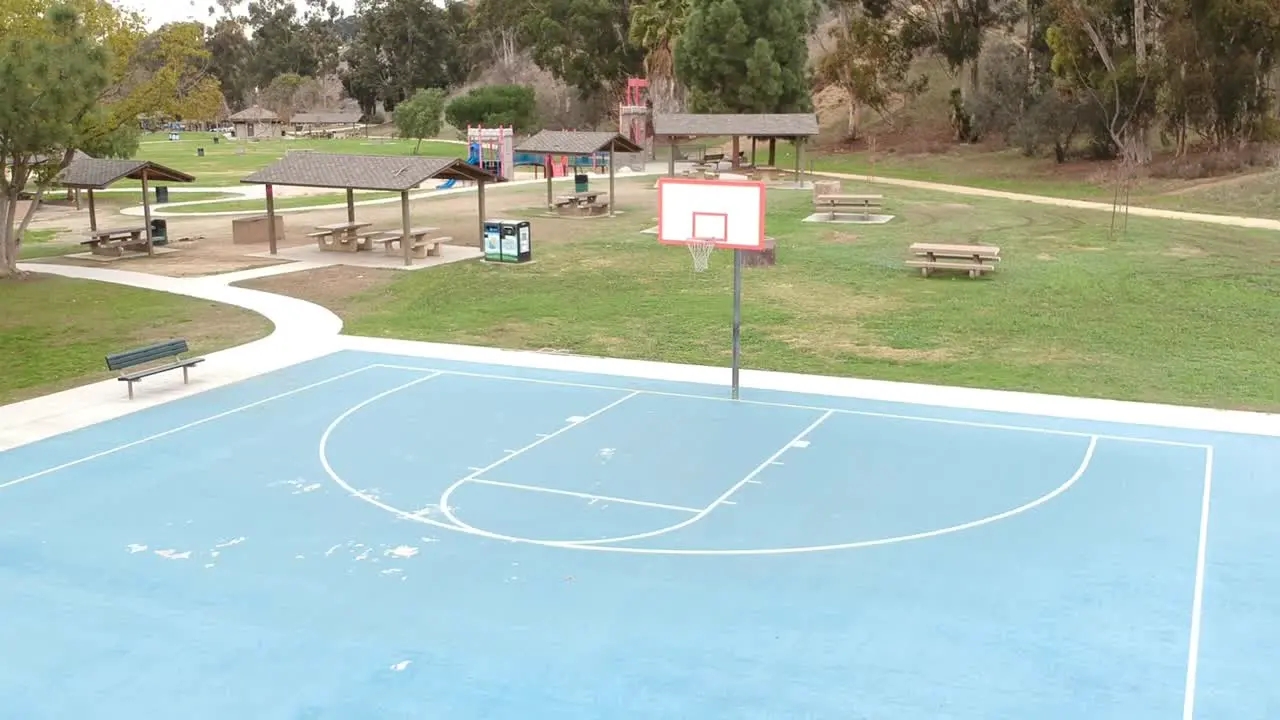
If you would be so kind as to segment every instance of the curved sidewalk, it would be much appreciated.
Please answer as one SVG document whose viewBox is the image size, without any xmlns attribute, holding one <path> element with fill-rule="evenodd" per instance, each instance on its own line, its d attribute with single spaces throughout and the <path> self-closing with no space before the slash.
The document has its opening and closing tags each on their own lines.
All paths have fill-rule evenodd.
<svg viewBox="0 0 1280 720">
<path fill-rule="evenodd" d="M 25 271 L 120 284 L 219 302 L 255 312 L 272 322 L 275 328 L 267 337 L 208 355 L 209 361 L 192 373 L 190 385 L 184 385 L 176 372 L 157 377 L 133 400 L 128 400 L 119 380 L 111 379 L 4 406 L 0 419 L 0 451 L 63 433 L 322 356 L 338 349 L 342 323 L 338 316 L 324 307 L 291 297 L 231 286 L 232 282 L 286 272 L 302 271 L 318 266 L 308 263 L 294 263 L 214 276 L 178 278 L 114 269 L 24 262 L 18 266 Z"/>
</svg>

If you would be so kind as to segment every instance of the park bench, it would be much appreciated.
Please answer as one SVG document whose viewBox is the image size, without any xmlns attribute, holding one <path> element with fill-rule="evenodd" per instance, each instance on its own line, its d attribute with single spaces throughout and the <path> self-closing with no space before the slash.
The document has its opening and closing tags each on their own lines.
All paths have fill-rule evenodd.
<svg viewBox="0 0 1280 720">
<path fill-rule="evenodd" d="M 125 371 L 117 379 L 128 383 L 128 398 L 133 399 L 133 384 L 148 376 L 182 368 L 185 385 L 189 380 L 189 368 L 203 362 L 205 358 L 182 358 L 189 350 L 186 339 L 177 339 L 169 341 L 106 356 L 105 361 L 108 369 L 114 371 Z M 168 361 L 161 364 L 151 364 L 162 360 Z"/>
<path fill-rule="evenodd" d="M 927 277 L 935 270 L 951 270 L 966 271 L 971 278 L 977 278 L 984 272 L 992 271 L 999 260 L 1000 247 L 993 246 L 954 244 L 914 243 L 910 248 L 917 258 L 906 263 L 910 267 L 920 268 L 922 276 Z"/>
<path fill-rule="evenodd" d="M 864 217 L 868 215 L 871 209 L 879 209 L 882 205 L 883 195 L 878 195 L 829 194 L 816 196 L 814 201 L 816 210 L 829 212 L 829 220 L 834 221 L 838 211 L 842 209 L 854 209 L 861 210 Z"/>
<path fill-rule="evenodd" d="M 87 245 L 93 254 L 121 257 L 125 248 L 146 245 L 143 235 L 146 231 L 145 227 L 126 228 L 107 229 L 92 231 L 88 240 L 81 241 L 80 245 Z"/>
<path fill-rule="evenodd" d="M 359 232 L 363 228 L 368 227 L 369 222 L 347 222 L 317 227 L 317 230 L 306 234 L 307 238 L 316 240 L 318 248 L 322 251 L 353 252 L 372 249 L 371 237 L 380 233 L 375 231 Z"/>
</svg>

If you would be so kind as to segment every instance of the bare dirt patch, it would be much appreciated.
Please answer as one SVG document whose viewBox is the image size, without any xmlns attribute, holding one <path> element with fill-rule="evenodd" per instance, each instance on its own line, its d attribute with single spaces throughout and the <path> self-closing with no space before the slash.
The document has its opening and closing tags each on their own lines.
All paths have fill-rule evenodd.
<svg viewBox="0 0 1280 720">
<path fill-rule="evenodd" d="M 249 280 L 235 284 L 239 286 L 294 297 L 321 305 L 345 317 L 344 313 L 357 297 L 385 287 L 395 279 L 399 271 L 386 269 L 343 266 L 334 266 L 318 269 Z"/>
<path fill-rule="evenodd" d="M 1186 259 L 1202 257 L 1206 256 L 1208 253 L 1199 248 L 1182 245 L 1174 245 L 1162 254 L 1166 256 Z"/>
</svg>

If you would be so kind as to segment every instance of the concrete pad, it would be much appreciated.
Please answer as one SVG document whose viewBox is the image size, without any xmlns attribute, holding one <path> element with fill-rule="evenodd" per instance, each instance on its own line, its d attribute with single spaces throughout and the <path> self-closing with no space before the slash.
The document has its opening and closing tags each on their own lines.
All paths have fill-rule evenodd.
<svg viewBox="0 0 1280 720">
<path fill-rule="evenodd" d="M 801 222 L 812 223 L 839 224 L 886 224 L 896 217 L 889 215 L 850 213 L 835 213 L 834 220 L 829 212 L 820 212 L 808 216 Z"/>
<path fill-rule="evenodd" d="M 411 266 L 404 266 L 402 255 L 398 253 L 389 255 L 380 250 L 353 252 L 320 251 L 314 243 L 290 248 L 280 248 L 277 254 L 273 256 L 269 252 L 253 253 L 251 257 L 293 260 L 300 263 L 329 266 L 337 265 L 405 270 L 419 270 L 483 257 L 483 253 L 479 248 L 446 244 L 441 245 L 441 255 L 424 258 L 414 258 Z"/>
</svg>

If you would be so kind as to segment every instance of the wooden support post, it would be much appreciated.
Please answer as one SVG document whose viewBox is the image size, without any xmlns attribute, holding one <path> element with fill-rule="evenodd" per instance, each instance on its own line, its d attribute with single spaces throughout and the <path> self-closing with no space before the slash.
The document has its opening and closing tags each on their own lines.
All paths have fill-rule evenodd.
<svg viewBox="0 0 1280 720">
<path fill-rule="evenodd" d="M 347 218 L 348 222 L 355 223 L 354 200 L 354 190 L 350 188 L 346 188 Z"/>
<path fill-rule="evenodd" d="M 802 138 L 798 137 L 793 140 L 793 146 L 795 154 L 795 167 L 797 188 L 803 188 L 803 179 L 801 174 L 802 166 L 802 156 L 804 143 Z"/>
<path fill-rule="evenodd" d="M 753 167 L 757 165 L 757 138 L 753 137 L 751 139 L 751 164 Z"/>
<path fill-rule="evenodd" d="M 145 167 L 142 172 L 141 180 L 144 212 L 145 234 L 147 242 L 147 252 L 150 257 L 154 255 L 150 207 L 148 194 L 149 194 L 148 178 Z"/>
<path fill-rule="evenodd" d="M 549 153 L 546 157 L 545 175 L 546 177 L 546 201 L 548 209 L 554 208 L 553 195 L 553 180 L 554 166 L 552 157 Z M 480 212 L 483 216 L 483 211 Z M 480 219 L 483 221 L 483 217 Z"/>
<path fill-rule="evenodd" d="M 615 153 L 613 144 L 611 143 L 609 149 L 608 159 L 609 165 L 609 200 L 608 213 L 610 217 L 615 217 L 615 204 L 616 200 L 615 189 Z"/>
<path fill-rule="evenodd" d="M 401 192 L 401 209 L 403 233 L 401 242 L 405 267 L 412 266 L 412 241 L 410 237 L 411 223 L 409 201 L 409 192 L 406 190 Z"/>
<path fill-rule="evenodd" d="M 732 139 L 731 148 L 731 168 L 735 170 L 739 169 L 740 165 L 739 152 L 740 154 L 740 136 L 734 135 Z"/>
<path fill-rule="evenodd" d="M 90 228 L 92 232 L 97 232 L 96 214 L 96 210 L 94 198 L 94 193 L 92 188 L 87 190 L 87 194 Z"/>
<path fill-rule="evenodd" d="M 269 253 L 273 255 L 277 254 L 278 244 L 278 240 L 276 232 L 274 197 L 272 184 L 265 184 L 265 191 L 268 225 Z"/>
<path fill-rule="evenodd" d="M 668 177 L 675 177 L 675 166 L 677 151 L 677 142 L 674 136 L 670 138 L 670 152 L 668 166 Z"/>
<path fill-rule="evenodd" d="M 477 182 L 478 210 L 479 245 L 483 253 L 484 250 L 484 230 L 486 210 L 485 205 L 485 181 L 481 180 Z"/>
</svg>

